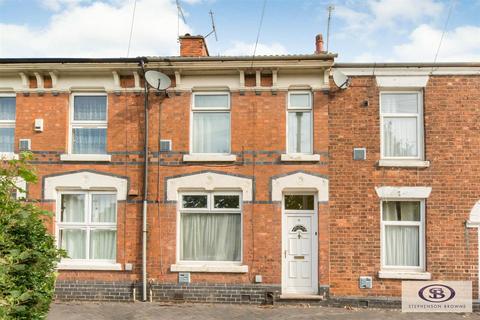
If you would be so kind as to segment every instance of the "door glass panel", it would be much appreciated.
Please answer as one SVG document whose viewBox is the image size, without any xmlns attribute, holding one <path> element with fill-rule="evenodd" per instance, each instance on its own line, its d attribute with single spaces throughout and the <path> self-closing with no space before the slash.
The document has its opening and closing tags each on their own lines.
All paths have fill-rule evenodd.
<svg viewBox="0 0 480 320">
<path fill-rule="evenodd" d="M 312 195 L 285 195 L 285 209 L 288 210 L 314 210 L 314 196 Z"/>
</svg>

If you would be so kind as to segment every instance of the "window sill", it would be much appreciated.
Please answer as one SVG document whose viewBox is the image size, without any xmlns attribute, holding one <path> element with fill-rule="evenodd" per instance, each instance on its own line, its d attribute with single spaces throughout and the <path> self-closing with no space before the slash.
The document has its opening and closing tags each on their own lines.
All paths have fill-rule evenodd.
<svg viewBox="0 0 480 320">
<path fill-rule="evenodd" d="M 416 160 L 393 160 L 387 159 L 389 160 L 379 160 L 378 162 L 378 166 L 381 167 L 411 167 L 422 168 L 426 168 L 430 167 L 430 161 Z"/>
<path fill-rule="evenodd" d="M 416 280 L 430 280 L 432 275 L 428 272 L 412 271 L 395 271 L 391 270 L 393 271 L 379 271 L 378 273 L 378 277 L 384 279 L 395 279 Z"/>
<path fill-rule="evenodd" d="M 320 161 L 320 155 L 318 154 L 282 154 L 281 157 L 281 161 L 288 162 L 294 162 L 298 161 L 307 162 L 316 162 Z"/>
<path fill-rule="evenodd" d="M 0 152 L 0 160 L 17 160 L 19 159 L 19 155 L 11 152 Z"/>
<path fill-rule="evenodd" d="M 220 273 L 248 273 L 248 265 L 207 265 L 185 264 L 175 264 L 170 267 L 171 272 L 200 272 L 215 273 L 213 272 Z"/>
<path fill-rule="evenodd" d="M 58 271 L 59 270 L 95 270 L 100 271 L 104 270 L 109 271 L 121 271 L 122 269 L 122 265 L 118 263 L 101 263 L 103 264 L 95 263 L 87 263 L 83 264 L 79 263 L 74 263 L 60 262 L 57 266 Z"/>
<path fill-rule="evenodd" d="M 93 161 L 110 162 L 111 160 L 111 155 L 105 154 L 63 154 L 61 155 L 60 156 L 60 160 L 63 161 Z"/>
<path fill-rule="evenodd" d="M 183 161 L 186 162 L 232 162 L 236 161 L 236 155 L 228 155 L 202 154 L 188 154 L 183 156 Z"/>
</svg>

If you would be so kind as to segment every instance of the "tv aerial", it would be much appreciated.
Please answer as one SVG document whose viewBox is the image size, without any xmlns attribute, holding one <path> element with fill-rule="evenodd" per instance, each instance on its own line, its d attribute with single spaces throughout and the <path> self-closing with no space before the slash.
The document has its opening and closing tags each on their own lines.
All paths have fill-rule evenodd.
<svg viewBox="0 0 480 320">
<path fill-rule="evenodd" d="M 339 70 L 337 69 L 336 68 L 333 72 L 333 80 L 336 86 L 341 89 L 347 89 L 351 82 L 351 79 Z"/>
<path fill-rule="evenodd" d="M 154 70 L 150 70 L 145 72 L 145 79 L 148 84 L 149 85 L 158 91 L 162 90 L 166 90 L 171 85 L 171 81 L 169 77 L 165 74 Z"/>
<path fill-rule="evenodd" d="M 214 18 L 214 14 L 211 9 L 209 12 L 209 14 L 211 18 L 212 29 L 208 34 L 203 37 L 206 38 L 212 34 L 214 34 L 216 42 L 218 39 L 216 29 Z"/>
<path fill-rule="evenodd" d="M 184 13 L 179 0 L 176 0 L 177 14 L 177 39 L 180 35 L 180 19 L 182 20 L 185 25 L 187 23 L 185 17 Z"/>
</svg>

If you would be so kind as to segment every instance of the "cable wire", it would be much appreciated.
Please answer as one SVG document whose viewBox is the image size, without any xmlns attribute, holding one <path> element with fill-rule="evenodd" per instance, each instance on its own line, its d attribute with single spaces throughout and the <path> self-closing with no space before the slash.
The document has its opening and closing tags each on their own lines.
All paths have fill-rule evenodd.
<svg viewBox="0 0 480 320">
<path fill-rule="evenodd" d="M 449 21 L 452 11 L 454 4 L 454 0 L 452 0 L 450 4 L 449 10 L 448 13 L 444 26 L 440 40 L 437 48 L 433 63 L 436 63 L 439 53 L 446 31 Z"/>
<path fill-rule="evenodd" d="M 134 4 L 132 16 L 131 23 L 129 38 L 127 52 L 126 57 L 128 58 L 130 53 L 131 43 L 133 32 L 135 18 L 135 14 L 136 10 L 137 0 L 134 0 Z"/>
<path fill-rule="evenodd" d="M 253 53 L 252 55 L 251 68 L 253 67 L 253 64 L 256 53 L 257 48 L 262 26 L 265 12 L 266 4 L 267 0 L 264 0 L 262 9 L 261 16 L 258 29 L 257 34 L 256 40 Z"/>
</svg>

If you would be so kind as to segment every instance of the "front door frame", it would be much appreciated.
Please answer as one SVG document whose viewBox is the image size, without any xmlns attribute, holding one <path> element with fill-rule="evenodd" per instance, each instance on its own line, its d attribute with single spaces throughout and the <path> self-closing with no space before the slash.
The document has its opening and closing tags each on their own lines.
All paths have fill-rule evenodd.
<svg viewBox="0 0 480 320">
<path fill-rule="evenodd" d="M 293 192 L 285 192 L 282 194 L 281 211 L 282 217 L 281 222 L 282 220 L 281 253 L 282 268 L 281 275 L 281 286 L 282 294 L 318 294 L 318 241 L 319 237 L 318 218 L 318 198 L 317 193 L 311 192 L 306 192 L 297 191 Z M 312 241 L 311 246 L 312 253 L 311 270 L 312 273 L 311 278 L 312 283 L 311 288 L 312 288 L 311 292 L 293 292 L 287 290 L 287 268 L 285 252 L 287 246 L 286 242 L 288 238 L 286 224 L 286 218 L 288 214 L 294 214 L 296 213 L 313 215 L 312 224 L 312 232 L 311 237 Z M 303 211 L 297 210 L 285 210 L 285 195 L 314 195 L 314 210 Z"/>
</svg>

